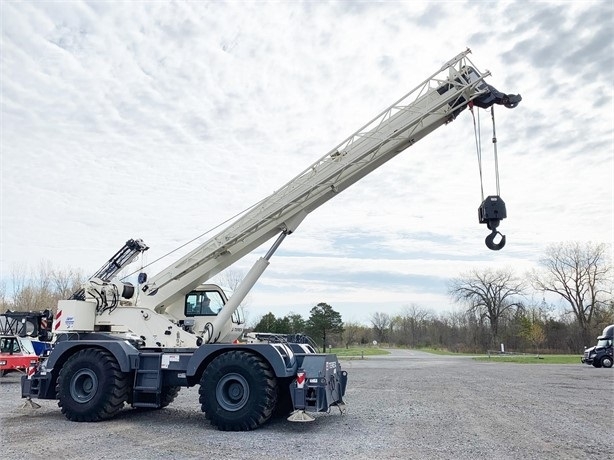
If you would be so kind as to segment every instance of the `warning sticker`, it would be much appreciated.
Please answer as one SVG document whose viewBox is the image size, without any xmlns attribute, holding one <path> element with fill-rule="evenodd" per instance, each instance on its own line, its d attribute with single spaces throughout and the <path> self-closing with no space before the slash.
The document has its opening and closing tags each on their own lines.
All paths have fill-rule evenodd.
<svg viewBox="0 0 614 460">
<path fill-rule="evenodd" d="M 166 370 L 169 366 L 170 362 L 178 362 L 180 361 L 180 357 L 179 355 L 171 354 L 166 354 L 161 356 L 161 367 Z"/>
</svg>

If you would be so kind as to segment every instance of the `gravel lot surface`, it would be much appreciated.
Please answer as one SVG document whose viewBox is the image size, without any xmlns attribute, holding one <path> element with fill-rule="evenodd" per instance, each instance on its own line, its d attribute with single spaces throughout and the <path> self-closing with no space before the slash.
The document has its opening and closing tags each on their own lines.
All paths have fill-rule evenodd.
<svg viewBox="0 0 614 460">
<path fill-rule="evenodd" d="M 415 351 L 393 350 L 391 356 L 341 362 L 350 375 L 345 399 L 349 410 L 342 417 L 337 410 L 318 416 L 315 422 L 298 424 L 276 419 L 256 431 L 235 433 L 220 432 L 208 424 L 200 410 L 197 388 L 183 389 L 173 404 L 165 409 L 154 411 L 124 409 L 114 420 L 98 423 L 74 423 L 66 420 L 54 401 L 40 401 L 42 409 L 21 409 L 19 375 L 10 374 L 0 379 L 0 456 L 4 459 L 107 459 L 190 459 L 194 458 L 237 459 L 333 458 L 364 459 L 579 459 L 614 458 L 614 369 L 598 369 L 584 365 L 531 365 L 479 362 L 466 357 L 439 356 Z"/>
</svg>

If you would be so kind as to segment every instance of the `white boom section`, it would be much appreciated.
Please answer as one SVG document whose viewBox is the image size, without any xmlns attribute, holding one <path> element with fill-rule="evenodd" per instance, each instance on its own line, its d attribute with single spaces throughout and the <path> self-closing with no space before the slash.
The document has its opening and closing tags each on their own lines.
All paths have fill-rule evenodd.
<svg viewBox="0 0 614 460">
<path fill-rule="evenodd" d="M 153 309 L 168 306 L 243 257 L 280 232 L 292 233 L 306 215 L 440 126 L 453 120 L 457 111 L 488 90 L 482 81 L 490 72 L 480 73 L 468 58 L 469 48 L 445 64 L 436 72 L 273 194 L 255 205 L 231 225 L 152 278 L 142 289 L 147 295 L 139 297 L 139 305 Z"/>
</svg>

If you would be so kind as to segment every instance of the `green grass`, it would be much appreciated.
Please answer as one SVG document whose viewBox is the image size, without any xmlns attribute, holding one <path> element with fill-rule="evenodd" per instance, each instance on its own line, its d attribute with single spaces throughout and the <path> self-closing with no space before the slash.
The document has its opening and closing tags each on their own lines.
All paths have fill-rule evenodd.
<svg viewBox="0 0 614 460">
<path fill-rule="evenodd" d="M 434 354 L 441 355 L 445 355 L 466 356 L 475 356 L 479 354 L 477 353 L 463 353 L 455 352 L 443 349 L 439 349 L 424 347 L 422 348 L 417 348 L 417 350 Z"/>
<path fill-rule="evenodd" d="M 525 355 L 503 354 L 505 355 L 493 354 L 490 357 L 484 356 L 475 357 L 474 359 L 479 361 L 492 362 L 518 363 L 525 364 L 581 364 L 579 354 L 575 355 L 539 355 L 539 359 L 536 355 L 529 354 Z"/>
<path fill-rule="evenodd" d="M 333 348 L 329 351 L 335 354 L 339 357 L 360 357 L 365 356 L 386 355 L 391 354 L 387 351 L 379 348 L 373 347 L 351 347 L 347 349 L 345 348 Z"/>
<path fill-rule="evenodd" d="M 491 356 L 468 353 L 457 353 L 446 350 L 429 348 L 419 348 L 420 351 L 441 355 L 462 356 L 473 356 L 473 360 L 488 362 L 520 363 L 523 364 L 581 364 L 579 354 L 569 355 L 539 355 L 539 359 L 536 354 L 491 354 Z M 340 358 L 359 358 L 364 357 L 391 354 L 386 350 L 375 347 L 355 347 L 345 348 L 331 348 L 329 352 L 335 354 Z"/>
</svg>

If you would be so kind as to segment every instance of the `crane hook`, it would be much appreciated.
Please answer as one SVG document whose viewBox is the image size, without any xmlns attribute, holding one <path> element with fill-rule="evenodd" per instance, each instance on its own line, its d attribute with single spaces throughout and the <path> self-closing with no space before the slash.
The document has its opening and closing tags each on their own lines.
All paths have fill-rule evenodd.
<svg viewBox="0 0 614 460">
<path fill-rule="evenodd" d="M 485 238 L 485 242 L 487 247 L 492 250 L 500 250 L 505 246 L 506 240 L 505 235 L 501 234 L 497 229 L 501 220 L 507 217 L 505 204 L 501 197 L 497 195 L 488 196 L 482 203 L 478 209 L 479 221 L 482 224 L 486 224 L 488 229 L 491 230 L 491 234 Z M 494 240 L 497 235 L 501 235 L 501 239 L 497 244 Z"/>
<path fill-rule="evenodd" d="M 497 251 L 501 249 L 505 246 L 506 240 L 506 236 L 502 234 L 493 227 L 491 234 L 486 237 L 485 240 L 486 245 L 489 249 Z M 495 239 L 496 235 L 500 235 L 501 239 L 499 243 L 495 243 L 494 239 Z"/>
</svg>

